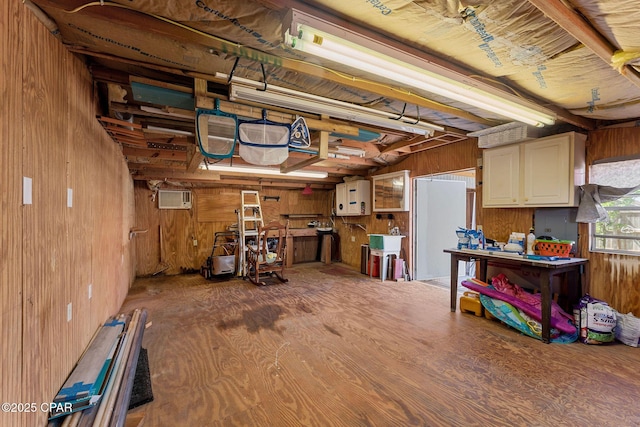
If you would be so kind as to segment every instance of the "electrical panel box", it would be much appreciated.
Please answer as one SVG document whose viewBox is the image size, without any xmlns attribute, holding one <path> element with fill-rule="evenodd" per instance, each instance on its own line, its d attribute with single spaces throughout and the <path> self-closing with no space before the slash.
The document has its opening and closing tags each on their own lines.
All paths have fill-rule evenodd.
<svg viewBox="0 0 640 427">
<path fill-rule="evenodd" d="M 358 180 L 342 183 L 336 185 L 336 214 L 339 216 L 358 216 L 371 214 L 371 200 L 370 181 L 366 180 Z"/>
</svg>

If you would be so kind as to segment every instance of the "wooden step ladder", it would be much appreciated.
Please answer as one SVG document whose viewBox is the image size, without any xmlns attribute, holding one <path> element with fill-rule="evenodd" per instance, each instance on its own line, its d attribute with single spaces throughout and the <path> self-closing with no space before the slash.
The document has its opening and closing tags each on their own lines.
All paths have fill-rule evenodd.
<svg viewBox="0 0 640 427">
<path fill-rule="evenodd" d="M 240 232 L 240 267 L 238 270 L 238 276 L 244 276 L 247 274 L 246 253 L 247 242 L 251 236 L 257 236 L 260 228 L 264 226 L 264 222 L 261 209 L 259 191 L 246 190 L 241 192 L 241 199 L 240 222 L 239 226 Z"/>
</svg>

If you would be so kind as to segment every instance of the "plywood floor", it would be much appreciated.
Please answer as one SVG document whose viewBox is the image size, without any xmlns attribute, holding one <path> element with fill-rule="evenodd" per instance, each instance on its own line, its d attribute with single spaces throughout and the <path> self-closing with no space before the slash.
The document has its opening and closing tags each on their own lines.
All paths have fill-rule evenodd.
<svg viewBox="0 0 640 427">
<path fill-rule="evenodd" d="M 640 392 L 640 350 L 620 344 L 605 347 L 589 346 L 580 343 L 547 345 L 518 333 L 497 322 L 449 310 L 449 290 L 419 282 L 380 282 L 340 264 L 298 264 L 288 271 L 289 283 L 258 287 L 240 279 L 217 282 L 207 281 L 197 275 L 137 279 L 122 309 L 147 308 L 152 326 L 145 331 L 143 345 L 148 351 L 155 400 L 133 411 L 146 411 L 145 426 L 542 426 L 640 426 L 638 399 Z"/>
</svg>

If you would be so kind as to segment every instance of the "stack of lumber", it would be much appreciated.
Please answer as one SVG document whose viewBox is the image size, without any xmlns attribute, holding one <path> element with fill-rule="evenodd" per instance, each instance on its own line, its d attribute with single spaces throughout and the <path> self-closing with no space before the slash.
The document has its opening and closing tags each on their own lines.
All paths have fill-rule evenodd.
<svg viewBox="0 0 640 427">
<path fill-rule="evenodd" d="M 130 315 L 122 314 L 108 321 L 98 329 L 92 340 L 54 400 L 58 406 L 50 414 L 50 426 L 78 427 L 97 426 L 123 426 L 126 416 L 147 316 L 146 310 L 137 309 Z"/>
</svg>

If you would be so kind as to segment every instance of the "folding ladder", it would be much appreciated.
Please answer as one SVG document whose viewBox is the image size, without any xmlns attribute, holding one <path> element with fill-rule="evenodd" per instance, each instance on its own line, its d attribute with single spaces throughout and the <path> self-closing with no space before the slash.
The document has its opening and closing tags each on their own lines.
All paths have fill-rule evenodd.
<svg viewBox="0 0 640 427">
<path fill-rule="evenodd" d="M 252 236 L 257 236 L 259 230 L 264 224 L 260 202 L 259 191 L 241 191 L 241 199 L 240 222 L 239 226 L 240 234 L 240 247 L 238 275 L 243 276 L 247 275 L 246 254 L 247 242 L 250 241 Z"/>
</svg>

